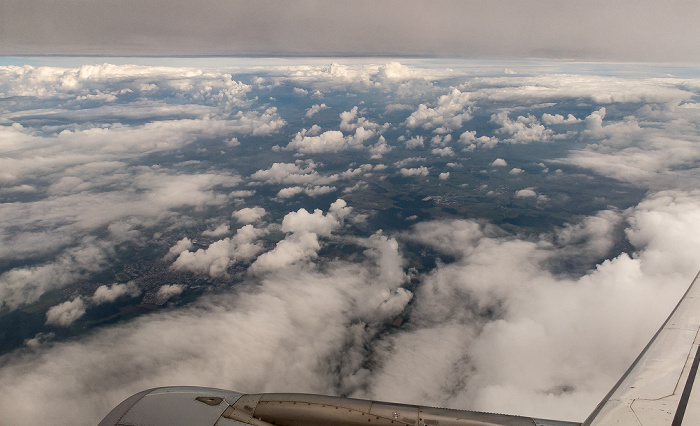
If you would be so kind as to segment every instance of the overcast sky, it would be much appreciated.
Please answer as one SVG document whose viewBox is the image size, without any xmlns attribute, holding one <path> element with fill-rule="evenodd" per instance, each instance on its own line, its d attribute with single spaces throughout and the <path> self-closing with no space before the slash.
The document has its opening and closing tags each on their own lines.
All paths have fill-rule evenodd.
<svg viewBox="0 0 700 426">
<path fill-rule="evenodd" d="M 700 4 L 693 0 L 671 0 L 664 2 L 646 0 L 590 1 L 544 0 L 439 0 L 435 1 L 387 0 L 322 1 L 318 0 L 282 1 L 201 0 L 196 2 L 178 0 L 0 0 L 0 55 L 241 55 L 252 54 L 275 55 L 427 55 L 471 57 L 537 57 L 596 60 L 697 62 L 700 58 Z"/>
</svg>

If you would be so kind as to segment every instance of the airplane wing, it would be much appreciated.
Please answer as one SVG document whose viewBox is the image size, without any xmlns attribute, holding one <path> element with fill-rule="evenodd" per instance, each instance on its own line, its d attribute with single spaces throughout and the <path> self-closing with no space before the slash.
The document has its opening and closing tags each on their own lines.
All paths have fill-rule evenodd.
<svg viewBox="0 0 700 426">
<path fill-rule="evenodd" d="M 695 380 L 700 360 L 698 349 L 700 342 L 700 292 L 699 273 L 679 303 L 666 321 L 639 356 L 606 397 L 583 424 L 584 426 L 613 425 L 653 426 L 660 425 L 678 426 L 685 425 L 700 425 L 700 380 Z"/>
<path fill-rule="evenodd" d="M 240 426 L 247 425 L 260 426 L 283 425 L 287 426 L 358 425 L 457 426 L 581 426 L 577 423 L 486 413 L 306 394 L 269 393 L 265 394 L 247 394 L 211 388 L 189 387 L 165 387 L 143 391 L 127 399 L 109 413 L 97 426 Z M 669 426 L 700 425 L 700 380 L 695 381 L 700 357 L 698 353 L 700 324 L 700 272 L 673 312 L 632 365 L 582 426 L 620 425 L 625 426 Z"/>
<path fill-rule="evenodd" d="M 143 391 L 125 400 L 107 415 L 97 426 L 241 426 L 245 425 L 262 426 L 280 425 L 293 426 L 328 426 L 395 425 L 419 426 L 434 425 L 457 426 L 579 426 L 579 423 L 564 422 L 505 415 L 419 406 L 307 394 L 279 393 L 257 394 L 247 394 L 211 388 L 189 387 L 165 387 Z"/>
</svg>

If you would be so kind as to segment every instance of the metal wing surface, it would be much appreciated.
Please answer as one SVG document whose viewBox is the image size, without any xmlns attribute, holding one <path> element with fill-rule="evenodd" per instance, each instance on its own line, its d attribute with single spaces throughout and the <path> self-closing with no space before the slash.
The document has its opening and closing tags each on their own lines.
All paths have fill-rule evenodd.
<svg viewBox="0 0 700 426">
<path fill-rule="evenodd" d="M 226 426 L 243 425 L 266 426 L 274 425 L 297 426 L 325 426 L 329 425 L 350 426 L 370 425 L 419 426 L 433 425 L 456 426 L 497 426 L 578 426 L 579 423 L 553 421 L 506 415 L 426 407 L 366 400 L 306 394 L 273 393 L 267 394 L 246 394 L 210 388 L 184 387 L 167 387 L 143 391 L 127 399 L 108 414 L 98 426 Z"/>
<path fill-rule="evenodd" d="M 613 425 L 647 426 L 666 425 L 678 426 L 685 425 L 700 425 L 700 380 L 695 380 L 700 358 L 698 353 L 700 322 L 700 287 L 698 274 L 684 296 L 666 321 L 632 365 L 606 397 L 584 423 L 584 426 Z"/>
</svg>

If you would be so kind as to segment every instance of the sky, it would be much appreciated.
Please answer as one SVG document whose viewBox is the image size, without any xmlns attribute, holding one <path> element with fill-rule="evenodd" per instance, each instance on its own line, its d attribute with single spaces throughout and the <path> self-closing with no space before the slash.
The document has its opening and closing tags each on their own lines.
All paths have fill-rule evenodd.
<svg viewBox="0 0 700 426">
<path fill-rule="evenodd" d="M 378 55 L 419 56 L 450 56 L 466 58 L 516 58 L 531 57 L 565 59 L 652 62 L 697 62 L 700 58 L 700 30 L 696 24 L 700 16 L 700 6 L 694 0 L 674 0 L 659 2 L 650 0 L 592 1 L 519 0 L 442 0 L 426 2 L 413 0 L 351 1 L 346 2 L 311 0 L 288 2 L 271 1 L 207 0 L 195 2 L 168 0 L 127 1 L 89 0 L 2 0 L 0 22 L 0 55 L 106 55 L 110 56 L 233 55 L 288 55 L 357 56 Z"/>
<path fill-rule="evenodd" d="M 323 64 L 323 60 L 198 67 L 190 59 L 187 66 L 102 63 L 83 57 L 84 65 L 53 66 L 49 57 L 40 65 L 0 66 L 2 105 L 0 133 L 0 260 L 0 299 L 4 312 L 38 313 L 44 330 L 26 338 L 15 350 L 0 356 L 0 422 L 11 424 L 93 424 L 124 398 L 148 387 L 185 384 L 217 387 L 245 392 L 308 392 L 579 421 L 587 416 L 651 337 L 697 272 L 700 235 L 699 115 L 700 85 L 697 68 L 549 62 L 462 62 L 458 68 L 424 61 L 347 60 Z M 170 307 L 153 314 L 61 338 L 70 330 L 90 325 L 90 312 L 121 300 L 139 304 L 142 297 Z M 156 285 L 138 277 L 117 283 L 112 276 L 129 250 L 144 250 L 155 243 L 156 273 L 167 278 Z M 506 209 L 566 219 L 517 227 L 503 220 Z M 218 288 L 185 307 L 178 298 L 202 284 Z M 469 199 L 499 206 L 495 213 L 471 216 Z M 438 260 L 418 271 L 416 259 L 432 255 Z M 400 211 L 388 204 L 417 196 Z M 377 220 L 383 210 L 394 211 L 388 221 Z M 400 191 L 389 201 L 382 191 Z"/>
</svg>

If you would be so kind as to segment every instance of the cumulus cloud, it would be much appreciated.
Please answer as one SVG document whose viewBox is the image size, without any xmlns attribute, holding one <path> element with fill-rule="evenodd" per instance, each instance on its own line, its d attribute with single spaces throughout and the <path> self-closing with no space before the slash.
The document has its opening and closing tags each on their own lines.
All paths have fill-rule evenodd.
<svg viewBox="0 0 700 426">
<path fill-rule="evenodd" d="M 243 262 L 252 259 L 263 250 L 262 244 L 256 241 L 264 232 L 249 224 L 237 230 L 236 234 L 232 237 L 219 240 L 211 244 L 205 249 L 199 249 L 194 252 L 187 250 L 181 252 L 170 268 L 177 270 L 185 270 L 197 273 L 207 274 L 213 277 L 225 276 L 229 267 L 238 262 Z"/>
<path fill-rule="evenodd" d="M 232 216 L 242 223 L 248 224 L 253 223 L 259 220 L 267 214 L 266 210 L 264 208 L 255 206 L 257 207 L 247 207 L 236 211 L 232 213 Z"/>
<path fill-rule="evenodd" d="M 334 130 L 324 132 L 317 136 L 308 136 L 306 130 L 297 133 L 294 139 L 286 146 L 285 150 L 294 150 L 301 154 L 330 153 L 343 151 L 351 149 L 361 149 L 364 147 L 363 143 L 368 139 L 374 135 L 374 131 L 366 129 L 363 127 L 356 127 L 354 134 L 346 136 L 340 131 Z"/>
<path fill-rule="evenodd" d="M 178 241 L 174 246 L 169 249 L 168 255 L 166 255 L 166 260 L 177 257 L 182 252 L 190 249 L 193 245 L 192 241 L 189 238 L 185 237 Z"/>
<path fill-rule="evenodd" d="M 485 136 L 476 137 L 476 131 L 466 131 L 460 135 L 459 142 L 465 145 L 467 150 L 473 150 L 478 147 L 492 148 L 497 145 L 499 141 L 498 138 Z"/>
<path fill-rule="evenodd" d="M 322 110 L 330 108 L 324 103 L 321 104 L 316 104 L 309 108 L 306 112 L 305 117 L 309 118 L 316 114 Z"/>
<path fill-rule="evenodd" d="M 470 93 L 461 91 L 455 88 L 450 93 L 440 96 L 437 101 L 434 107 L 430 107 L 426 104 L 420 104 L 417 110 L 415 111 L 406 119 L 405 124 L 410 128 L 420 127 L 427 130 L 432 129 L 437 133 L 445 133 L 459 129 L 462 127 L 463 122 L 468 121 L 472 118 L 471 113 L 472 102 Z"/>
<path fill-rule="evenodd" d="M 328 214 L 324 214 L 320 209 L 316 209 L 312 214 L 303 208 L 295 212 L 288 213 L 283 219 L 281 230 L 284 232 L 297 233 L 313 233 L 324 236 L 329 236 L 333 230 L 337 229 L 341 224 L 341 220 L 345 218 L 349 213 L 350 209 L 344 200 L 340 199 L 331 205 Z"/>
<path fill-rule="evenodd" d="M 333 192 L 337 190 L 336 186 L 318 185 L 309 185 L 304 187 L 300 186 L 295 186 L 284 188 L 278 191 L 277 196 L 276 196 L 278 200 L 282 200 L 290 198 L 303 193 L 310 197 L 315 197 Z"/>
<path fill-rule="evenodd" d="M 510 119 L 507 112 L 503 111 L 493 115 L 490 120 L 502 127 L 496 131 L 511 137 L 504 139 L 504 141 L 512 143 L 520 143 L 545 142 L 549 141 L 554 134 L 552 130 L 545 128 L 533 115 L 524 116 L 520 116 L 515 120 Z"/>
<path fill-rule="evenodd" d="M 534 190 L 534 188 L 525 188 L 527 189 L 522 189 L 517 191 L 514 193 L 514 197 L 519 198 L 530 198 L 537 197 L 537 193 Z"/>
<path fill-rule="evenodd" d="M 316 258 L 321 247 L 316 234 L 310 233 L 302 233 L 300 234 L 295 234 L 277 243 L 274 249 L 259 256 L 251 266 L 249 271 L 256 272 L 269 271 Z"/>
<path fill-rule="evenodd" d="M 507 162 L 503 159 L 502 158 L 498 158 L 492 162 L 491 165 L 491 166 L 496 167 L 505 167 L 507 166 Z"/>
<path fill-rule="evenodd" d="M 311 197 L 315 197 L 321 195 L 327 194 L 333 192 L 338 189 L 334 186 L 320 185 L 311 186 L 304 188 L 304 193 Z"/>
<path fill-rule="evenodd" d="M 445 147 L 443 148 L 436 148 L 431 150 L 431 153 L 438 156 L 443 157 L 453 157 L 456 155 L 451 147 Z"/>
<path fill-rule="evenodd" d="M 250 197 L 255 194 L 255 190 L 236 190 L 229 193 L 229 197 L 240 198 Z"/>
<path fill-rule="evenodd" d="M 315 170 L 316 164 L 310 161 L 304 162 L 298 161 L 294 163 L 275 163 L 266 170 L 258 170 L 249 177 L 254 180 L 262 181 L 272 184 L 324 184 L 331 183 L 337 180 L 337 176 L 322 176 Z"/>
<path fill-rule="evenodd" d="M 411 149 L 422 147 L 424 146 L 424 138 L 421 136 L 415 136 L 405 141 L 405 144 L 406 148 Z"/>
<path fill-rule="evenodd" d="M 281 230 L 289 235 L 275 245 L 274 249 L 259 256 L 251 266 L 250 270 L 256 273 L 273 270 L 302 262 L 306 262 L 317 257 L 321 246 L 318 236 L 328 237 L 343 225 L 345 218 L 350 214 L 351 209 L 344 200 L 338 198 L 330 207 L 326 215 L 318 208 L 312 214 L 302 208 L 295 212 L 290 212 L 283 218 Z"/>
<path fill-rule="evenodd" d="M 344 130 L 350 132 L 355 130 L 361 127 L 361 128 L 369 130 L 375 130 L 380 127 L 377 123 L 373 123 L 366 118 L 359 115 L 360 113 L 358 109 L 358 106 L 354 106 L 350 111 L 345 111 L 340 114 L 341 122 L 339 126 L 341 130 Z"/>
<path fill-rule="evenodd" d="M 285 199 L 293 197 L 304 192 L 304 188 L 300 186 L 292 186 L 294 187 L 289 187 L 279 190 L 277 194 L 277 198 L 281 199 Z"/>
<path fill-rule="evenodd" d="M 380 159 L 386 154 L 392 151 L 393 147 L 388 145 L 384 136 L 380 136 L 376 144 L 369 149 L 372 159 Z"/>
<path fill-rule="evenodd" d="M 424 157 L 408 157 L 394 163 L 395 166 L 400 168 L 408 165 L 412 165 L 412 164 L 425 162 L 428 159 Z"/>
<path fill-rule="evenodd" d="M 571 124 L 581 122 L 581 120 L 577 118 L 572 114 L 568 114 L 566 118 L 561 114 L 557 114 L 551 115 L 553 114 L 544 113 L 542 116 L 542 122 L 549 125 L 558 124 Z"/>
<path fill-rule="evenodd" d="M 141 293 L 140 289 L 133 281 L 125 284 L 114 284 L 110 286 L 104 285 L 97 288 L 93 294 L 91 299 L 93 303 L 97 305 L 105 303 L 111 303 L 123 296 L 138 297 Z"/>
<path fill-rule="evenodd" d="M 202 232 L 203 237 L 204 236 L 211 237 L 218 237 L 229 233 L 230 232 L 230 228 L 228 224 L 221 224 L 214 229 L 212 230 L 206 230 Z"/>
<path fill-rule="evenodd" d="M 78 297 L 72 300 L 64 302 L 49 309 L 46 314 L 46 324 L 67 327 L 85 314 L 85 304 L 81 297 Z"/>
<path fill-rule="evenodd" d="M 401 168 L 399 171 L 402 176 L 408 177 L 415 176 L 419 176 L 423 177 L 428 175 L 430 173 L 429 172 L 428 168 L 424 166 L 419 166 L 421 167 L 413 168 Z"/>
<path fill-rule="evenodd" d="M 159 303 L 164 303 L 172 298 L 180 295 L 184 291 L 185 287 L 184 285 L 176 284 L 170 285 L 164 285 L 160 286 L 156 294 L 156 297 Z"/>
</svg>

